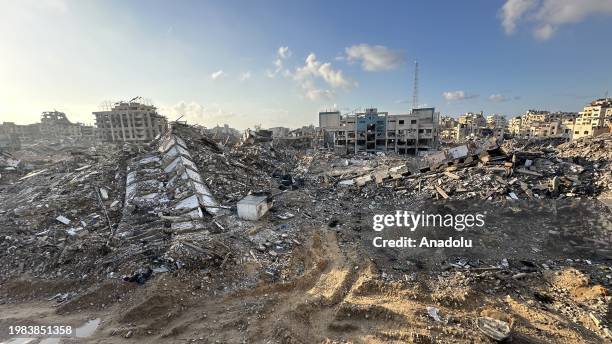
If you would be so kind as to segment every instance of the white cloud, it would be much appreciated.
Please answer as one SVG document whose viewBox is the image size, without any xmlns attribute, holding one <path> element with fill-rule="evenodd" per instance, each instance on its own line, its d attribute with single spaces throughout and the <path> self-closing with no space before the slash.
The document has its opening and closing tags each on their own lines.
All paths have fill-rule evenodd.
<svg viewBox="0 0 612 344">
<path fill-rule="evenodd" d="M 252 76 L 251 72 L 249 71 L 242 73 L 240 77 L 240 80 L 243 81 L 249 80 Z"/>
<path fill-rule="evenodd" d="M 443 96 L 446 101 L 457 101 L 470 99 L 478 97 L 478 95 L 470 94 L 462 90 L 457 90 L 455 91 L 449 91 L 443 92 Z"/>
<path fill-rule="evenodd" d="M 334 69 L 329 62 L 323 63 L 319 61 L 314 53 L 310 53 L 307 57 L 303 66 L 297 68 L 293 74 L 293 79 L 298 83 L 302 90 L 304 98 L 311 100 L 330 99 L 334 97 L 335 93 L 334 89 L 341 88 L 347 90 L 357 86 L 357 83 L 349 78 L 346 78 L 341 70 Z M 315 82 L 318 78 L 332 89 L 324 89 L 316 86 Z"/>
<path fill-rule="evenodd" d="M 206 106 L 194 101 L 189 102 L 181 101 L 169 107 L 160 106 L 160 113 L 168 117 L 169 120 L 175 120 L 181 116 L 183 116 L 181 119 L 193 124 L 198 124 L 210 126 L 227 123 L 231 119 L 235 118 L 237 114 L 222 109 L 218 104 L 213 104 Z"/>
<path fill-rule="evenodd" d="M 317 88 L 313 80 L 308 79 L 301 81 L 300 85 L 302 92 L 304 98 L 311 101 L 326 100 L 332 99 L 335 97 L 335 93 L 333 90 Z"/>
<path fill-rule="evenodd" d="M 553 26 L 549 24 L 545 24 L 536 28 L 533 32 L 534 36 L 535 37 L 540 40 L 546 40 L 553 36 L 555 29 Z"/>
<path fill-rule="evenodd" d="M 366 44 L 360 44 L 345 48 L 348 61 L 361 61 L 362 68 L 367 71 L 379 71 L 395 69 L 399 67 L 403 62 L 403 56 L 401 52 L 395 51 L 381 45 L 376 45 L 374 46 Z"/>
<path fill-rule="evenodd" d="M 211 77 L 213 80 L 217 80 L 222 78 L 226 76 L 226 74 L 223 70 L 220 70 L 216 71 L 211 74 Z"/>
<path fill-rule="evenodd" d="M 282 46 L 278 48 L 277 55 L 280 57 L 278 58 L 286 59 L 292 55 L 292 53 L 289 48 L 288 46 Z"/>
<path fill-rule="evenodd" d="M 349 89 L 356 86 L 356 82 L 344 77 L 342 70 L 336 70 L 332 68 L 331 63 L 322 63 L 319 61 L 314 53 L 310 53 L 306 58 L 304 66 L 297 68 L 294 74 L 294 79 L 299 80 L 297 81 L 305 80 L 311 77 L 317 78 L 321 78 L 330 86 L 334 88 L 342 88 Z"/>
<path fill-rule="evenodd" d="M 508 100 L 511 99 L 502 94 L 492 94 L 488 97 L 490 101 L 497 102 L 503 102 Z"/>
<path fill-rule="evenodd" d="M 282 46 L 278 48 L 275 60 L 274 59 L 273 63 L 275 67 L 274 70 L 270 70 L 266 71 L 266 75 L 271 78 L 275 78 L 277 75 L 282 73 L 283 75 L 287 76 L 291 73 L 286 69 L 284 67 L 284 61 L 289 58 L 292 54 L 291 50 L 286 46 Z"/>
<path fill-rule="evenodd" d="M 518 23 L 526 20 L 531 22 L 535 25 L 532 29 L 534 37 L 540 40 L 546 40 L 552 37 L 559 27 L 566 24 L 582 22 L 585 18 L 594 15 L 612 15 L 612 1 L 606 0 L 507 0 L 501 10 L 500 15 L 504 29 L 507 34 L 512 34 L 515 30 Z"/>
<path fill-rule="evenodd" d="M 536 0 L 507 0 L 505 4 L 502 7 L 501 11 L 502 25 L 506 33 L 510 34 L 514 32 L 516 28 L 516 23 L 523 17 L 526 12 L 532 8 L 536 4 Z"/>
</svg>

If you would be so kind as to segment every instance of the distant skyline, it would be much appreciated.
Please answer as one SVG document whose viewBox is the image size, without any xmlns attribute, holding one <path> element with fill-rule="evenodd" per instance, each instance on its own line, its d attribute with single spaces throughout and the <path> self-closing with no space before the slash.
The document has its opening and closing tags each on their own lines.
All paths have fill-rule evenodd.
<svg viewBox="0 0 612 344">
<path fill-rule="evenodd" d="M 580 111 L 584 105 L 612 90 L 611 41 L 612 25 L 612 0 L 570 0 L 380 1 L 182 1 L 0 0 L 0 120 L 23 124 L 39 122 L 42 111 L 56 110 L 65 112 L 71 121 L 92 124 L 101 102 L 127 100 L 137 96 L 150 99 L 170 121 L 183 114 L 188 122 L 210 126 L 228 124 L 235 128 L 283 126 L 294 127 L 316 123 L 318 110 L 335 108 L 343 112 L 373 106 L 391 113 L 407 113 L 411 108 L 414 60 L 419 62 L 419 105 L 435 107 L 441 114 L 456 116 L 465 112 L 501 113 L 510 118 L 532 108 L 555 111 Z"/>
</svg>

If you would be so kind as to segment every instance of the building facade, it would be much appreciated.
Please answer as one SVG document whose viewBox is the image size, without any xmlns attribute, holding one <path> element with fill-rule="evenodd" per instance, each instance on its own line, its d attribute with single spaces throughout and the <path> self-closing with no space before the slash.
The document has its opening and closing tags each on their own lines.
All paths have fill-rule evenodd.
<svg viewBox="0 0 612 344">
<path fill-rule="evenodd" d="M 389 115 L 388 112 L 381 112 L 374 108 L 369 108 L 364 111 L 348 115 L 342 115 L 337 111 L 319 113 L 319 123 L 321 130 L 327 132 L 326 139 L 332 140 L 332 145 L 337 152 L 344 154 L 354 154 L 362 152 L 374 153 L 379 152 L 394 152 L 400 154 L 417 154 L 422 151 L 437 149 L 438 141 L 439 114 L 432 108 L 423 108 L 413 109 L 410 114 Z"/>
<path fill-rule="evenodd" d="M 576 118 L 575 125 L 573 129 L 573 139 L 576 139 L 587 136 L 596 136 L 610 131 L 612 120 L 612 98 L 603 98 L 601 99 L 596 99 L 586 106 L 584 107 L 583 111 L 579 112 L 579 116 Z"/>
<path fill-rule="evenodd" d="M 65 113 L 57 111 L 46 111 L 42 113 L 40 125 L 40 136 L 44 138 L 55 139 L 63 138 L 67 137 L 77 139 L 86 139 L 91 140 L 95 139 L 95 131 L 93 126 L 89 126 L 79 123 L 72 123 L 68 118 Z"/>
<path fill-rule="evenodd" d="M 168 123 L 165 117 L 157 113 L 157 108 L 151 105 L 147 105 L 131 101 L 129 102 L 118 102 L 114 104 L 110 110 L 105 111 L 93 112 L 96 118 L 97 135 L 98 139 L 108 142 L 148 142 L 165 132 Z"/>
</svg>

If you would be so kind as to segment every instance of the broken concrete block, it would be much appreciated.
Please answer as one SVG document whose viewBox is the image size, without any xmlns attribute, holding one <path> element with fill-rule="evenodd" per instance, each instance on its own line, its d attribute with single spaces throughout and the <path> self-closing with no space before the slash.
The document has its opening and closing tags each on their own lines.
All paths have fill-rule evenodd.
<svg viewBox="0 0 612 344">
<path fill-rule="evenodd" d="M 146 165 L 152 163 L 158 163 L 160 160 L 160 158 L 156 156 L 150 156 L 152 157 L 147 157 L 142 159 L 139 161 L 138 162 L 139 165 Z"/>
<path fill-rule="evenodd" d="M 67 218 L 61 215 L 60 214 L 57 218 L 56 216 L 56 220 L 66 225 L 70 224 L 71 221 Z"/>
<path fill-rule="evenodd" d="M 358 186 L 362 186 L 369 182 L 373 179 L 371 175 L 367 175 L 355 178 L 354 180 L 356 185 Z"/>
<path fill-rule="evenodd" d="M 342 186 L 351 186 L 355 184 L 353 179 L 347 179 L 349 180 L 344 180 L 339 182 L 338 184 Z"/>
<path fill-rule="evenodd" d="M 435 186 L 436 191 L 445 199 L 448 199 L 449 196 L 448 195 L 443 189 L 438 186 Z"/>
<path fill-rule="evenodd" d="M 477 326 L 480 331 L 489 337 L 497 341 L 501 341 L 506 339 L 510 336 L 511 330 L 509 324 L 503 321 L 485 316 L 486 317 L 479 317 L 477 320 Z"/>
<path fill-rule="evenodd" d="M 181 156 L 179 156 L 171 162 L 164 167 L 164 172 L 168 173 L 175 170 L 180 165 L 190 168 L 197 172 L 197 168 L 193 162 L 185 157 Z"/>
<path fill-rule="evenodd" d="M 238 215 L 241 219 L 248 220 L 257 220 L 267 213 L 270 207 L 267 196 L 261 196 L 249 195 L 239 201 L 237 205 Z"/>
<path fill-rule="evenodd" d="M 446 158 L 446 154 L 443 152 L 436 152 L 438 153 L 433 153 L 429 154 L 424 157 L 425 160 L 427 165 L 430 166 L 438 165 L 443 162 Z"/>
<path fill-rule="evenodd" d="M 103 200 L 107 200 L 109 198 L 108 191 L 106 188 L 101 188 L 99 189 L 100 193 L 100 194 Z"/>
<path fill-rule="evenodd" d="M 468 149 L 467 145 L 463 145 L 461 146 L 455 147 L 448 149 L 448 153 L 454 158 L 452 159 L 457 159 L 465 157 L 468 155 Z"/>
<path fill-rule="evenodd" d="M 460 178 L 459 176 L 453 173 L 449 172 L 444 172 L 444 174 L 450 178 L 455 180 L 459 180 Z"/>
<path fill-rule="evenodd" d="M 191 156 L 189 152 L 186 149 L 179 145 L 173 145 L 164 155 L 164 156 L 175 157 L 179 155 L 183 155 L 187 157 L 191 158 Z"/>
<path fill-rule="evenodd" d="M 196 195 L 192 195 L 178 202 L 178 203 L 172 208 L 176 210 L 185 209 L 194 209 L 199 207 L 199 200 L 197 196 Z"/>
</svg>

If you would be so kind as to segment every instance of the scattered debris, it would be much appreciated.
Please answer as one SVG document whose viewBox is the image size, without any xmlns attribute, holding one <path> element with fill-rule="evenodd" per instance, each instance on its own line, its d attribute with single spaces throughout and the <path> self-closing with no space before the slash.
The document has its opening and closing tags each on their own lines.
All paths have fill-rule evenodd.
<svg viewBox="0 0 612 344">
<path fill-rule="evenodd" d="M 426 309 L 429 316 L 438 322 L 442 322 L 443 321 L 439 314 L 439 309 L 436 309 L 438 308 L 428 306 Z"/>
<path fill-rule="evenodd" d="M 486 335 L 491 338 L 497 341 L 502 341 L 510 337 L 511 331 L 509 324 L 503 321 L 488 317 L 478 317 L 477 322 L 478 329 Z"/>
</svg>

